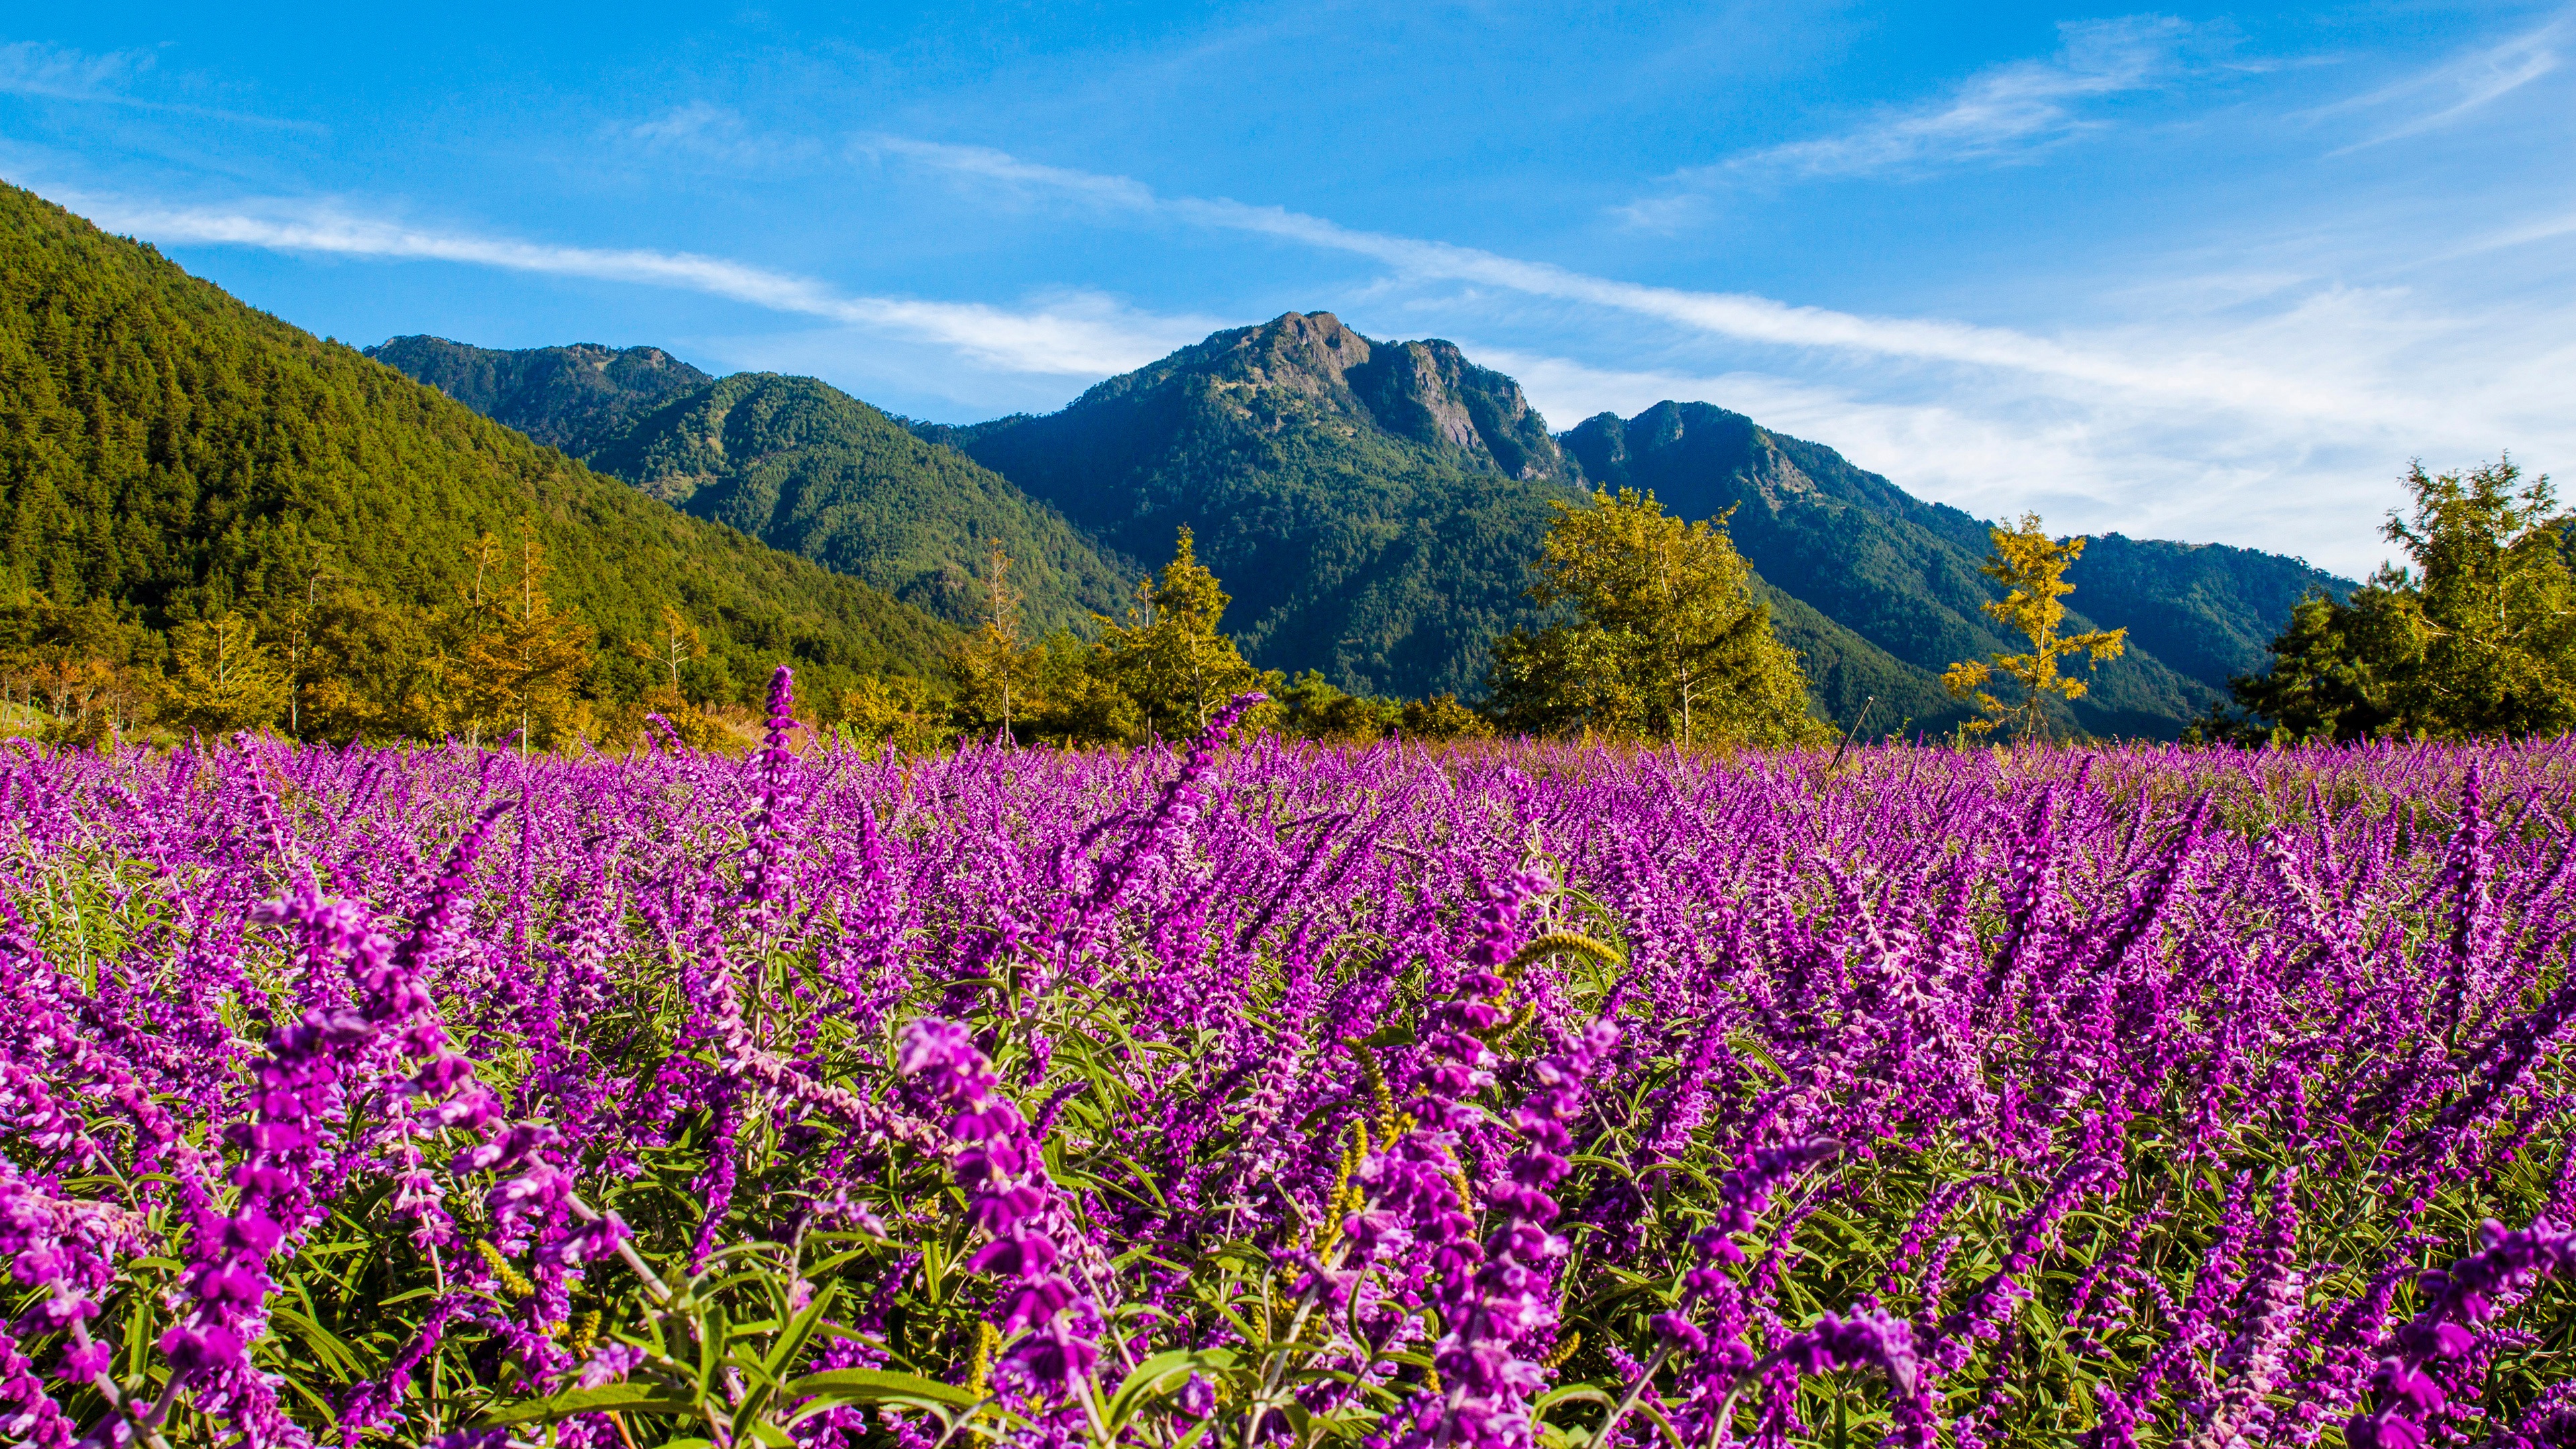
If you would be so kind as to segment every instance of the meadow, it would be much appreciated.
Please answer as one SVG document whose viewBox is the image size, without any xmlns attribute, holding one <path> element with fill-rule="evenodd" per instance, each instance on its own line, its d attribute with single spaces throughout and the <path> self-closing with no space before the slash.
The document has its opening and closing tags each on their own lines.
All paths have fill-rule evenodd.
<svg viewBox="0 0 2576 1449">
<path fill-rule="evenodd" d="M 781 671 L 768 745 L 739 760 L 672 748 L 611 758 L 234 743 L 162 753 L 0 752 L 0 1257 L 10 1261 L 0 1434 L 10 1444 L 1133 1445 L 1139 1449 L 1510 1446 L 2377 1446 L 2576 1444 L 2576 1140 L 2569 1132 L 2576 745 L 1699 752 L 1536 744 L 1338 749 L 1211 733 L 1192 749 L 877 758 L 804 740 Z"/>
</svg>

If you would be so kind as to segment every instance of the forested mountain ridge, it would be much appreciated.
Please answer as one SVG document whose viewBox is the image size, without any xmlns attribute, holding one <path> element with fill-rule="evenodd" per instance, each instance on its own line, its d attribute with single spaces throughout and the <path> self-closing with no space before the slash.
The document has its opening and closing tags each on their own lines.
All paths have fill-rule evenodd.
<svg viewBox="0 0 2576 1449">
<path fill-rule="evenodd" d="M 706 654 L 689 665 L 700 697 L 752 699 L 780 658 L 805 666 L 819 698 L 868 674 L 929 671 L 951 631 L 877 591 L 761 545 L 733 530 L 681 516 L 362 356 L 251 308 L 136 242 L 113 237 L 26 191 L 0 185 L 0 606 L 91 610 L 151 633 L 232 611 L 277 623 L 314 596 L 358 589 L 387 626 L 453 605 L 479 584 L 478 539 L 542 545 L 551 593 L 597 632 L 580 688 L 599 698 L 633 698 L 661 672 L 640 657 L 673 606 L 700 635 Z"/>
<path fill-rule="evenodd" d="M 372 355 L 465 403 L 663 501 L 860 580 L 949 622 L 972 627 L 988 608 L 981 584 L 995 540 L 1010 559 L 1007 582 L 1024 597 L 1025 623 L 1039 633 L 1058 628 L 1088 633 L 1094 616 L 1121 610 L 1142 569 L 1097 547 L 1058 513 L 954 449 L 923 440 L 880 410 L 812 378 L 745 372 L 717 380 L 653 347 L 610 349 L 591 344 L 501 352 L 429 337 L 404 337 L 369 350 Z"/>
<path fill-rule="evenodd" d="M 954 445 L 1062 512 L 1116 551 L 1148 561 L 1168 553 L 1177 527 L 1194 530 L 1199 555 L 1234 595 L 1226 626 L 1257 666 L 1319 670 L 1346 689 L 1408 695 L 1477 689 L 1489 641 L 1531 614 L 1521 590 L 1552 500 L 1579 497 L 1555 441 L 1509 377 L 1471 364 L 1450 343 L 1373 343 L 1326 313 L 1288 313 L 1270 323 L 1220 332 L 1151 365 L 1094 386 L 1062 411 L 956 428 L 917 426 L 924 437 Z"/>
<path fill-rule="evenodd" d="M 1492 639 L 1537 617 L 1521 592 L 1552 500 L 1577 500 L 1591 487 L 1643 487 L 1685 519 L 1722 514 L 1760 581 L 1781 637 L 1801 652 L 1820 712 L 1848 724 L 1871 697 L 1874 726 L 1942 729 L 1967 713 L 1937 680 L 1948 663 L 2018 648 L 1985 613 L 1987 524 L 1958 509 L 1918 499 L 1835 453 L 1710 404 L 1663 402 L 1628 420 L 1607 413 L 1554 435 L 1511 380 L 1442 341 L 1376 342 L 1321 312 L 1226 331 L 1091 389 L 1059 412 L 959 426 L 901 422 L 816 381 L 750 373 L 712 381 L 655 349 L 557 348 L 498 354 L 429 339 L 395 339 L 378 353 L 565 445 L 645 491 L 872 582 L 958 623 L 974 620 L 980 539 L 1003 536 L 1039 624 L 1116 610 L 1137 570 L 1166 556 L 1181 525 L 1235 598 L 1224 623 L 1257 666 L 1319 670 L 1343 688 L 1402 695 L 1478 690 Z M 2242 549 L 2129 539 L 2097 537 L 2070 574 L 2076 620 L 2131 629 L 2130 653 L 2104 668 L 2068 720 L 2098 733 L 2172 736 L 2222 694 L 2229 674 L 2252 669 L 2302 593 L 2351 587 L 2299 561 Z"/>
<path fill-rule="evenodd" d="M 1918 499 L 1820 445 L 1772 433 L 1749 418 L 1711 405 L 1666 401 L 1625 420 L 1605 412 L 1560 437 L 1585 479 L 1598 486 L 1650 488 L 1671 511 L 1696 519 L 1734 509 L 1729 525 L 1738 545 L 1763 578 L 1853 632 L 1908 669 L 1871 687 L 1884 706 L 1901 699 L 1918 720 L 1947 717 L 1936 676 L 1948 663 L 2021 647 L 1981 611 L 1996 589 L 1977 571 L 1988 550 L 1987 525 L 1958 509 Z M 2070 629 L 2126 626 L 2131 630 L 2128 654 L 2103 667 L 2072 717 L 2098 734 L 2168 734 L 2221 697 L 2229 674 L 2260 668 L 2264 646 L 2307 590 L 2347 591 L 2352 585 L 2296 560 L 2250 550 L 2131 540 L 2115 534 L 2094 539 L 2070 572 Z M 1838 715 L 1855 702 L 1824 690 Z"/>
<path fill-rule="evenodd" d="M 611 349 L 594 343 L 512 350 L 482 348 L 427 335 L 409 335 L 364 349 L 366 355 L 438 390 L 475 411 L 579 460 L 626 433 L 645 415 L 676 396 L 712 383 L 714 377 L 654 346 Z"/>
</svg>

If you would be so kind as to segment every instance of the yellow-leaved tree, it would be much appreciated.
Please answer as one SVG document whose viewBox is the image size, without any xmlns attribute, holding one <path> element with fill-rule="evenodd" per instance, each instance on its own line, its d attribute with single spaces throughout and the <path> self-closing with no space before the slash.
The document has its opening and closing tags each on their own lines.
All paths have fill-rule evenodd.
<svg viewBox="0 0 2576 1449">
<path fill-rule="evenodd" d="M 1595 492 L 1589 507 L 1557 502 L 1527 596 L 1543 607 L 1571 605 L 1576 618 L 1538 631 L 1516 630 L 1492 646 L 1492 709 L 1506 728 L 1536 734 L 1570 733 L 1774 746 L 1820 742 L 1831 730 L 1811 715 L 1799 655 L 1773 636 L 1768 609 L 1755 592 L 1751 568 L 1733 546 L 1723 517 L 1691 523 L 1666 514 L 1652 492 Z"/>
<path fill-rule="evenodd" d="M 1981 571 L 2006 586 L 2006 597 L 1983 605 L 1986 613 L 2031 641 L 2029 653 L 1995 654 L 1990 660 L 1954 662 L 1943 674 L 1943 683 L 1954 696 L 1974 702 L 1985 715 L 1962 726 L 1969 735 L 1982 737 L 2002 728 L 2018 741 L 2046 737 L 2049 731 L 2046 709 L 2050 699 L 2077 700 L 2089 692 L 2086 682 L 2059 673 L 2060 660 L 2087 655 L 2093 668 L 2124 653 L 2126 628 L 2059 634 L 2066 610 L 2062 598 L 2074 590 L 2062 576 L 2081 555 L 2088 540 L 2082 536 L 2052 540 L 2036 514 L 2025 513 L 2015 528 L 1989 528 L 1993 551 Z M 2009 701 L 1985 687 L 1999 677 L 2008 682 Z"/>
<path fill-rule="evenodd" d="M 212 736 L 265 728 L 275 723 L 286 707 L 290 683 L 269 649 L 258 642 L 251 622 L 231 610 L 212 619 L 184 621 L 170 636 L 171 668 L 161 682 L 158 715 L 163 722 L 181 730 Z"/>
<path fill-rule="evenodd" d="M 522 747 L 552 747 L 581 727 L 573 691 L 590 662 L 591 630 L 577 617 L 556 607 L 543 587 L 548 572 L 543 546 L 528 536 L 513 550 L 497 549 L 488 534 L 479 546 L 476 593 L 471 602 L 474 630 L 458 659 L 467 689 L 469 727 L 477 744 L 486 730 L 497 733 L 516 728 Z M 500 588 L 486 588 L 490 565 L 505 559 L 515 565 L 516 577 Z"/>
</svg>

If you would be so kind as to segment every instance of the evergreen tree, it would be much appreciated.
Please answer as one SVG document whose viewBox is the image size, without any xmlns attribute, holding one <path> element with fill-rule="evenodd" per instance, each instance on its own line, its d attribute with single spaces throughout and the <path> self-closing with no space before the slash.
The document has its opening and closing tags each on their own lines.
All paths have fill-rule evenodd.
<svg viewBox="0 0 2576 1449">
<path fill-rule="evenodd" d="M 2053 700 L 2073 701 L 2087 694 L 2087 683 L 2060 674 L 2060 660 L 2085 654 L 2095 667 L 2125 650 L 2126 628 L 2059 635 L 2066 609 L 2061 599 L 2074 590 L 2063 575 L 2080 557 L 2088 540 L 2080 536 L 2056 541 L 2044 532 L 2037 514 L 2025 514 L 2015 529 L 1990 528 L 1992 551 L 1982 571 L 2006 587 L 2006 597 L 1982 606 L 1991 617 L 2030 640 L 2029 653 L 1997 654 L 1988 662 L 1954 662 L 1942 677 L 1952 695 L 1974 702 L 1986 716 L 1962 727 L 1973 736 L 2004 728 L 2017 739 L 2045 738 L 2049 731 L 2047 709 Z M 1999 673 L 2013 684 L 2018 696 L 2007 702 L 1984 688 Z"/>
<path fill-rule="evenodd" d="M 1493 711 L 1506 727 L 1537 734 L 1585 730 L 1605 736 L 1774 745 L 1813 742 L 1827 733 L 1807 712 L 1806 684 L 1796 654 L 1773 637 L 1768 608 L 1755 595 L 1752 573 L 1727 536 L 1725 516 L 1693 523 L 1666 515 L 1652 493 L 1596 491 L 1588 507 L 1557 503 L 1527 595 L 1541 607 L 1570 606 L 1575 619 L 1534 632 L 1519 629 L 1494 644 L 1489 679 Z"/>
<path fill-rule="evenodd" d="M 469 603 L 477 628 L 459 656 L 469 729 L 478 740 L 485 731 L 518 730 L 522 746 L 549 747 L 575 733 L 582 721 L 575 708 L 574 688 L 590 661 L 590 631 L 579 619 L 558 609 L 546 593 L 544 547 L 532 537 L 523 538 L 515 549 L 501 549 L 488 534 L 479 546 L 474 600 Z M 486 590 L 497 554 L 509 563 L 515 576 L 502 587 Z"/>
<path fill-rule="evenodd" d="M 980 589 L 984 617 L 974 633 L 950 648 L 947 662 L 958 691 L 953 709 L 959 725 L 974 733 L 998 731 L 1006 738 L 1013 734 L 1016 716 L 1025 710 L 1036 661 L 1021 639 L 1023 593 L 1008 582 L 1013 561 L 998 538 L 989 541 L 985 572 Z"/>
<path fill-rule="evenodd" d="M 1174 560 L 1141 586 L 1125 620 L 1108 626 L 1097 648 L 1095 671 L 1134 702 L 1140 725 L 1145 731 L 1170 738 L 1204 731 L 1208 715 L 1237 693 L 1261 687 L 1266 678 L 1244 661 L 1234 641 L 1218 628 L 1229 599 L 1213 573 L 1197 562 L 1190 528 L 1179 528 Z"/>
<path fill-rule="evenodd" d="M 2411 519 L 2391 513 L 2383 532 L 2408 555 L 2408 565 L 2385 567 L 2343 601 L 2315 595 L 2299 605 L 2289 625 L 2272 641 L 2267 672 L 2232 681 L 2237 713 L 2215 712 L 2199 726 L 2203 734 L 2245 741 L 2359 740 L 2393 734 L 2457 739 L 2557 734 L 2576 727 L 2576 581 L 2567 562 L 2569 519 L 2561 513 L 2546 475 L 2526 481 L 2509 458 L 2463 473 L 2428 474 L 2419 461 L 2403 480 L 2414 498 Z"/>
<path fill-rule="evenodd" d="M 445 686 L 444 657 L 440 645 L 449 623 L 445 615 L 392 605 L 371 590 L 344 584 L 319 589 L 301 620 L 301 641 L 295 657 L 294 732 L 298 738 L 343 743 L 358 740 L 381 743 L 406 738 L 437 738 L 448 732 L 453 711 Z"/>
<path fill-rule="evenodd" d="M 271 651 L 259 644 L 250 621 L 228 610 L 212 620 L 190 620 L 171 631 L 171 668 L 162 682 L 157 713 L 163 724 L 211 737 L 267 727 L 278 721 L 286 705 L 288 682 Z"/>
</svg>

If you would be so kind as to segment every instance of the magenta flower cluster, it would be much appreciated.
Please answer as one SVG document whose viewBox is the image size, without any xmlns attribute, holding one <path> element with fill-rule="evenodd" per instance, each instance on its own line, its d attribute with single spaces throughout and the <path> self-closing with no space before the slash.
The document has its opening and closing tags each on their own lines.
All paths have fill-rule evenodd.
<svg viewBox="0 0 2576 1449">
<path fill-rule="evenodd" d="M 1232 701 L 1183 749 L 1091 754 L 983 747 L 917 760 L 844 749 L 803 725 L 782 670 L 759 743 L 739 759 L 665 743 L 637 756 L 298 749 L 252 738 L 168 755 L 0 750 L 0 1323 L 0 1444 L 769 1444 L 1428 1449 L 1885 1444 L 1901 1449 L 2541 1446 L 2576 1436 L 2576 1067 L 2575 743 L 2255 752 L 1879 750 L 1724 757 L 1541 744 L 1340 750 L 1238 735 L 1254 696 Z"/>
</svg>

